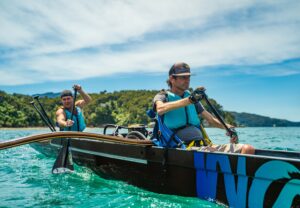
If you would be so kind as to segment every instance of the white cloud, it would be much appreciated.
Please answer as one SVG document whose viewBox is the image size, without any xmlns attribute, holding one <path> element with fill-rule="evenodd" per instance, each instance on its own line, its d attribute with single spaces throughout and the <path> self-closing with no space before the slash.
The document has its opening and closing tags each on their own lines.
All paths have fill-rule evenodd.
<svg viewBox="0 0 300 208">
<path fill-rule="evenodd" d="M 0 84 L 7 85 L 33 83 L 50 80 L 78 79 L 99 76 L 108 75 L 119 72 L 132 72 L 136 71 L 155 72 L 164 72 L 174 61 L 183 60 L 187 62 L 194 68 L 202 68 L 206 66 L 235 65 L 267 64 L 299 57 L 300 53 L 300 17 L 298 13 L 300 5 L 297 1 L 242 1 L 199 1 L 172 0 L 168 1 L 73 1 L 51 1 L 45 2 L 33 1 L 1 1 L 0 6 L 0 50 L 4 51 L 0 57 L 12 66 L 8 73 L 6 64 L 0 65 L 0 74 L 7 74 L 0 77 Z M 277 76 L 286 75 L 287 71 L 278 71 Z M 244 73 L 257 74 L 257 71 L 244 70 Z M 300 73 L 296 68 L 288 73 Z M 271 75 L 271 71 L 265 71 L 263 75 Z M 123 50 L 116 50 L 119 46 Z"/>
</svg>

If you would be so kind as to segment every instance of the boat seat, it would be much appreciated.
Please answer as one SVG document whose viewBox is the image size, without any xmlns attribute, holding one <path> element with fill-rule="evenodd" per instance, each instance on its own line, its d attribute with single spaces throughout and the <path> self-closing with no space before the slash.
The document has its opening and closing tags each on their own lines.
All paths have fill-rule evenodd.
<svg viewBox="0 0 300 208">
<path fill-rule="evenodd" d="M 137 131 L 132 131 L 128 133 L 126 137 L 126 138 L 133 139 L 146 140 L 147 139 L 141 132 Z"/>
<path fill-rule="evenodd" d="M 121 126 L 113 124 L 107 124 L 104 126 L 103 133 L 104 135 L 117 136 L 125 138 L 133 139 L 146 140 L 148 135 L 151 133 L 147 131 L 146 126 L 138 124 L 134 125 L 131 125 L 127 127 L 125 126 Z M 107 129 L 110 128 L 112 129 L 112 133 L 107 133 Z M 121 128 L 123 131 L 124 129 L 128 131 L 128 133 L 120 132 Z"/>
</svg>

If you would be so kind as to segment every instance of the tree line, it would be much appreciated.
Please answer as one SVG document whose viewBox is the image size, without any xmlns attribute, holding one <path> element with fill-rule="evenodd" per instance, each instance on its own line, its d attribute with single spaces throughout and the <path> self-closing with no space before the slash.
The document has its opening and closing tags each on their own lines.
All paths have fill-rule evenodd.
<svg viewBox="0 0 300 208">
<path fill-rule="evenodd" d="M 93 99 L 91 103 L 84 108 L 83 112 L 86 120 L 87 126 L 94 127 L 100 127 L 107 123 L 120 125 L 139 124 L 148 124 L 152 121 L 146 114 L 147 110 L 152 108 L 152 98 L 159 92 L 155 90 L 123 90 L 121 91 L 110 92 L 104 91 L 97 93 L 91 93 L 90 95 Z M 43 122 L 36 111 L 30 103 L 33 99 L 31 96 L 19 94 L 10 94 L 0 91 L 0 127 L 37 127 L 44 126 Z M 55 111 L 61 106 L 60 97 L 55 97 L 41 96 L 40 101 L 43 105 L 49 117 L 55 122 Z M 235 125 L 235 120 L 232 114 L 223 110 L 222 106 L 212 99 L 210 99 L 211 102 L 219 112 L 225 120 L 227 122 Z M 209 112 L 210 110 L 206 103 L 202 103 Z"/>
</svg>

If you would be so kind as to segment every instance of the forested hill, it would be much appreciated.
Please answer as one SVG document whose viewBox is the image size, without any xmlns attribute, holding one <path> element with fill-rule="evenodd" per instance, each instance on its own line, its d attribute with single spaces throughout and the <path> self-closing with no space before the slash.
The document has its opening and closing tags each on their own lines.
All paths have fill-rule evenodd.
<svg viewBox="0 0 300 208">
<path fill-rule="evenodd" d="M 256 127 L 278 127 L 297 126 L 299 127 L 300 126 L 300 122 L 292 122 L 287 120 L 271 118 L 269 117 L 257 115 L 255 114 L 246 113 L 228 112 L 231 114 L 235 117 L 235 120 L 237 124 L 241 126 Z"/>
<path fill-rule="evenodd" d="M 121 125 L 125 125 L 137 123 L 142 124 L 147 124 L 152 121 L 146 116 L 146 110 L 152 108 L 152 99 L 158 91 L 150 90 L 123 90 L 125 91 L 110 92 L 102 91 L 104 92 L 90 94 L 93 100 L 91 103 L 84 108 L 84 115 L 88 126 L 103 126 L 103 124 L 111 123 Z M 25 127 L 44 126 L 44 125 L 38 114 L 30 103 L 33 100 L 31 96 L 19 94 L 8 94 L 3 91 L 0 91 L 0 127 Z M 46 110 L 46 111 L 53 121 L 55 120 L 55 112 L 61 104 L 59 94 L 53 93 L 47 93 L 40 96 L 40 100 Z M 223 111 L 222 106 L 211 99 L 212 104 L 216 107 L 228 123 L 235 124 L 233 116 L 229 113 Z M 209 108 L 205 105 L 207 110 Z"/>
</svg>

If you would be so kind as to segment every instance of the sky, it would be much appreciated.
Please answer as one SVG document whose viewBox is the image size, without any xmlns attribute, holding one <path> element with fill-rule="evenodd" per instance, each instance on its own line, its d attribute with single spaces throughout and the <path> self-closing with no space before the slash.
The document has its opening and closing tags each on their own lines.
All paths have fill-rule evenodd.
<svg viewBox="0 0 300 208">
<path fill-rule="evenodd" d="M 117 0 L 113 1 L 105 0 L 75 0 L 71 1 L 63 0 L 42 1 L 34 0 L 0 0 L 0 90 L 10 93 L 32 94 L 50 92 L 59 92 L 65 89 L 71 89 L 72 85 L 78 83 L 88 92 L 113 91 L 132 89 L 148 89 L 159 90 L 167 87 L 165 82 L 170 68 L 175 62 L 182 61 L 189 64 L 194 75 L 191 79 L 191 87 L 205 86 L 207 95 L 223 106 L 224 110 L 240 112 L 245 112 L 294 121 L 300 121 L 300 1 L 296 0 L 259 1 L 251 0 L 217 0 L 213 1 L 205 0 Z"/>
</svg>

